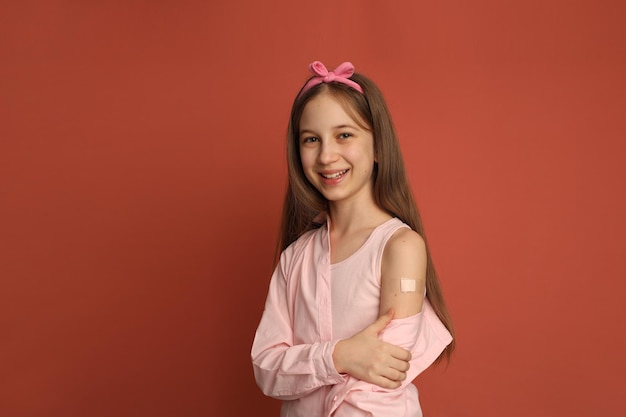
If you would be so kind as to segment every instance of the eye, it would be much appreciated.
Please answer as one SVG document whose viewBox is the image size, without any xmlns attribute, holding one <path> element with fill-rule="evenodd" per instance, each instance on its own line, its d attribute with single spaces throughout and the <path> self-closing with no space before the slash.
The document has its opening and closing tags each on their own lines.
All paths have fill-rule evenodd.
<svg viewBox="0 0 626 417">
<path fill-rule="evenodd" d="M 301 140 L 303 144 L 312 143 L 319 141 L 320 140 L 316 137 L 311 136 L 309 137 L 305 137 L 301 139 Z"/>
<path fill-rule="evenodd" d="M 351 133 L 341 133 L 339 136 L 340 139 L 347 139 L 353 136 Z"/>
</svg>

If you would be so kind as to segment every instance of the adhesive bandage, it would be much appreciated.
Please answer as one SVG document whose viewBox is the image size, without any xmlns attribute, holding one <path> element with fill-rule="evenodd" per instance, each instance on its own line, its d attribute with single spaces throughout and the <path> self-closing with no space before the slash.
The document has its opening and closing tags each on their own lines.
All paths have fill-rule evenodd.
<svg viewBox="0 0 626 417">
<path fill-rule="evenodd" d="M 412 292 L 416 292 L 416 281 L 415 279 L 407 278 L 401 278 L 400 281 L 400 288 L 402 293 Z"/>
</svg>

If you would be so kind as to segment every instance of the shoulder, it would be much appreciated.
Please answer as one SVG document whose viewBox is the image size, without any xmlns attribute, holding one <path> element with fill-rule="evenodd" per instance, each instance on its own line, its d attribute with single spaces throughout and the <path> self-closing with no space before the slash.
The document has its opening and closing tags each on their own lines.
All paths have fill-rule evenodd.
<svg viewBox="0 0 626 417">
<path fill-rule="evenodd" d="M 317 234 L 322 232 L 326 225 L 320 225 L 314 224 L 314 226 L 303 232 L 284 249 L 284 251 L 291 250 L 299 247 L 304 246 Z"/>
<path fill-rule="evenodd" d="M 312 229 L 307 231 L 298 237 L 287 249 L 291 248 L 293 250 L 297 250 L 303 248 L 309 245 L 312 240 L 320 233 L 322 233 L 324 226 Z"/>
<path fill-rule="evenodd" d="M 415 231 L 407 227 L 402 227 L 395 231 L 386 244 L 383 253 L 383 259 L 393 260 L 395 258 L 403 258 L 407 256 L 414 257 L 426 257 L 426 245 L 424 239 Z"/>
<path fill-rule="evenodd" d="M 427 258 L 426 245 L 424 239 L 416 232 L 408 228 L 401 228 L 394 233 L 387 243 L 384 249 L 381 266 L 381 283 L 398 281 L 401 278 L 410 278 L 416 280 L 420 285 L 424 285 L 425 281 L 427 264 Z"/>
<path fill-rule="evenodd" d="M 301 256 L 307 249 L 311 247 L 311 244 L 317 234 L 321 232 L 322 227 L 318 228 L 312 229 L 304 233 L 297 239 L 293 242 L 286 248 L 282 251 L 281 256 L 281 261 L 286 262 L 294 258 Z"/>
</svg>

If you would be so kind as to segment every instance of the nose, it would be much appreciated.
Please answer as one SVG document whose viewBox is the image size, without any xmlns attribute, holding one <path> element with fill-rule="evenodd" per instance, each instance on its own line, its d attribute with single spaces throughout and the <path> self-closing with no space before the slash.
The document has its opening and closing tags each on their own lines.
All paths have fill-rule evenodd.
<svg viewBox="0 0 626 417">
<path fill-rule="evenodd" d="M 331 140 L 327 140 L 322 142 L 319 149 L 318 158 L 318 162 L 323 165 L 327 165 L 334 162 L 338 159 L 337 144 Z"/>
</svg>

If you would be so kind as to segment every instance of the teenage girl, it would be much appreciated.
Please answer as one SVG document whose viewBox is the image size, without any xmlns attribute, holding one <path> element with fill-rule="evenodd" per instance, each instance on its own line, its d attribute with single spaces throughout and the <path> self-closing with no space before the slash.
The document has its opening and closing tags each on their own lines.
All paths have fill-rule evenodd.
<svg viewBox="0 0 626 417">
<path fill-rule="evenodd" d="M 421 416 L 417 391 L 411 381 L 435 361 L 449 356 L 454 347 L 451 324 L 424 237 L 421 221 L 411 192 L 391 118 L 381 93 L 371 80 L 355 72 L 352 64 L 346 62 L 330 73 L 319 61 L 309 65 L 313 75 L 303 87 L 294 101 L 288 131 L 287 155 L 289 179 L 282 218 L 280 241 L 281 255 L 271 281 L 263 315 L 255 336 L 251 354 L 257 384 L 266 395 L 283 400 L 281 417 L 402 416 Z"/>
</svg>

